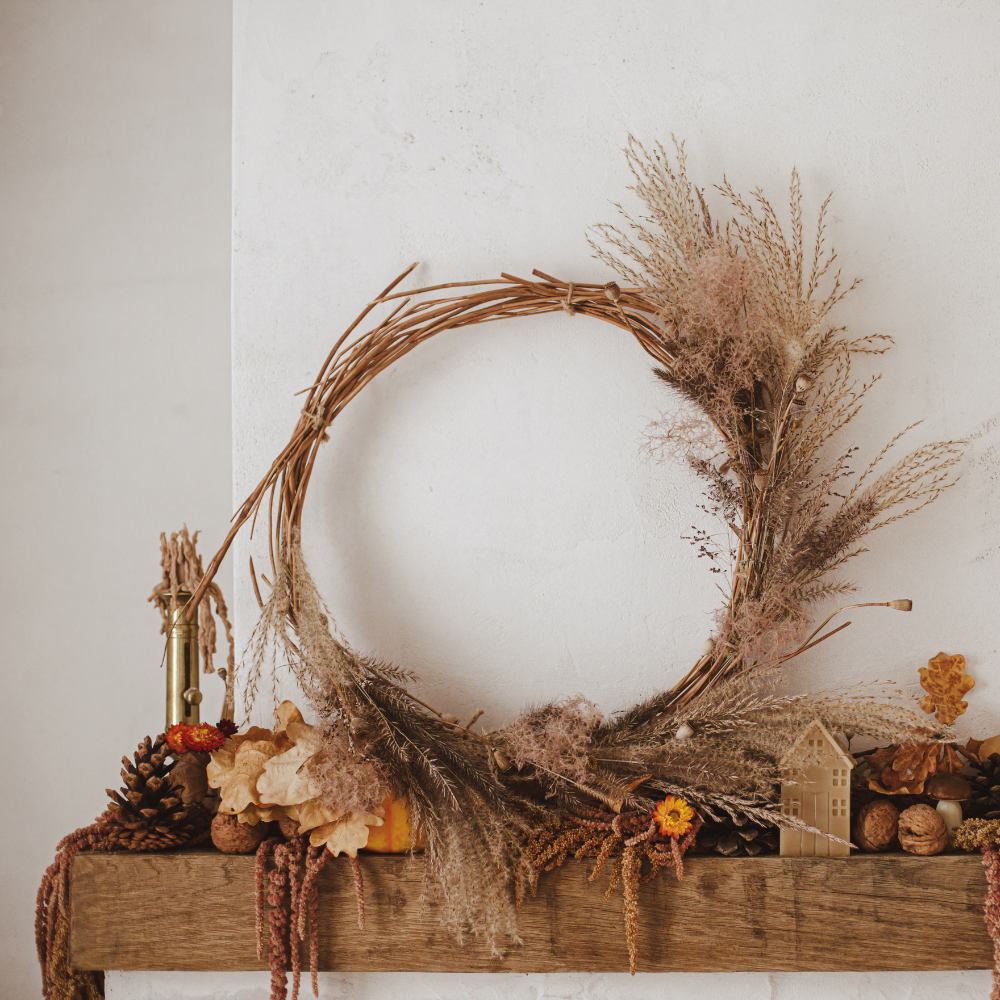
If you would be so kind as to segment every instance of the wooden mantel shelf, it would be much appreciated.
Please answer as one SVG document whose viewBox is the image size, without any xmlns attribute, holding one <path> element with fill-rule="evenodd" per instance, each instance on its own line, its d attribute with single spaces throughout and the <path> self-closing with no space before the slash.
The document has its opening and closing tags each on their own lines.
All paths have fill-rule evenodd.
<svg viewBox="0 0 1000 1000">
<path fill-rule="evenodd" d="M 640 894 L 640 971 L 695 971 L 928 970 L 992 968 L 992 945 L 983 924 L 984 872 L 979 855 L 946 855 L 929 858 L 895 854 L 842 859 L 689 857 L 680 883 L 667 871 Z M 570 971 L 628 971 L 620 892 L 604 900 L 605 875 L 588 885 L 589 865 L 571 862 L 542 878 L 537 898 L 527 900 L 518 920 L 523 941 L 498 962 L 476 939 L 459 948 L 441 929 L 433 906 L 420 907 L 423 859 L 363 854 L 367 930 L 357 928 L 353 880 L 345 859 L 327 865 L 321 879 L 321 969 L 339 971 L 553 972 Z M 79 854 L 72 860 L 70 963 L 80 969 L 161 970 L 254 970 L 268 967 L 256 958 L 254 938 L 254 858 L 201 849 L 157 854 Z"/>
</svg>

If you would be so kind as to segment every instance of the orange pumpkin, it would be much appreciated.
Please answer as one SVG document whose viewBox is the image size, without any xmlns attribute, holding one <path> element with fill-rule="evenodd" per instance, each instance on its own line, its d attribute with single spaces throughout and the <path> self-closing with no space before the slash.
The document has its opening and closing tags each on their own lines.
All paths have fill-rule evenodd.
<svg viewBox="0 0 1000 1000">
<path fill-rule="evenodd" d="M 364 850 L 379 853 L 403 853 L 409 850 L 411 828 L 409 807 L 405 797 L 398 799 L 390 795 L 381 803 L 385 810 L 385 817 L 383 825 L 370 827 L 368 841 Z M 422 847 L 423 838 L 418 834 L 416 849 Z"/>
</svg>

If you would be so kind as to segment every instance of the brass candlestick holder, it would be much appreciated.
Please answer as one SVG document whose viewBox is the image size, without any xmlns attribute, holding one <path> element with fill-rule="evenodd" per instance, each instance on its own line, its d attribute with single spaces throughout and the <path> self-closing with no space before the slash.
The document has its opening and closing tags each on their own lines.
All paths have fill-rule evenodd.
<svg viewBox="0 0 1000 1000">
<path fill-rule="evenodd" d="M 187 592 L 178 592 L 177 597 L 177 608 L 168 612 L 167 626 L 166 679 L 166 725 L 168 729 L 178 723 L 193 725 L 200 723 L 200 704 L 203 698 L 200 688 L 200 671 L 197 622 L 186 622 L 184 615 L 192 595 Z"/>
</svg>

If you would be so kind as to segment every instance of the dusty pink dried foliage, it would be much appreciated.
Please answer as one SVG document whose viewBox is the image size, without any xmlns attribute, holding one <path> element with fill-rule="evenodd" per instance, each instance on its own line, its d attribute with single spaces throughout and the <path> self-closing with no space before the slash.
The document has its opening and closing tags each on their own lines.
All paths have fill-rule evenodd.
<svg viewBox="0 0 1000 1000">
<path fill-rule="evenodd" d="M 325 737 L 323 748 L 308 764 L 309 770 L 317 779 L 318 797 L 332 809 L 341 813 L 352 812 L 370 812 L 379 805 L 388 793 L 388 785 L 382 769 L 375 758 L 365 754 L 359 740 L 350 738 L 347 725 L 339 718 L 331 721 L 322 729 Z"/>
<path fill-rule="evenodd" d="M 576 696 L 524 713 L 514 723 L 497 732 L 498 742 L 505 747 L 514 765 L 519 769 L 530 765 L 543 771 L 575 781 L 585 780 L 587 773 L 587 748 L 591 731 L 603 718 L 596 705 L 581 696 Z"/>
</svg>

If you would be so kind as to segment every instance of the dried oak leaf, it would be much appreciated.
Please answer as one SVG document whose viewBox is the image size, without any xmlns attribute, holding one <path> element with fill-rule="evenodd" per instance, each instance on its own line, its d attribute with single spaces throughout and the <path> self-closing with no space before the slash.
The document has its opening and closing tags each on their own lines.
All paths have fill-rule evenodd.
<svg viewBox="0 0 1000 1000">
<path fill-rule="evenodd" d="M 920 707 L 927 713 L 932 715 L 937 707 L 936 719 L 946 725 L 952 724 L 958 716 L 964 713 L 969 704 L 961 698 L 975 685 L 974 679 L 964 674 L 965 658 L 960 653 L 952 656 L 940 652 L 935 657 L 929 660 L 927 668 L 920 668 L 921 685 L 928 693 L 920 702 Z"/>
<path fill-rule="evenodd" d="M 240 742 L 234 754 L 224 747 L 214 753 L 207 769 L 209 786 L 220 789 L 222 794 L 219 809 L 223 814 L 237 815 L 251 805 L 262 806 L 256 787 L 257 781 L 263 772 L 265 763 L 280 750 L 270 739 Z"/>
<path fill-rule="evenodd" d="M 310 832 L 310 845 L 315 846 L 325 845 L 335 857 L 342 852 L 355 859 L 357 851 L 367 845 L 370 826 L 381 826 L 384 821 L 384 809 L 380 805 L 373 813 L 348 813 L 336 821 L 319 826 Z"/>
<path fill-rule="evenodd" d="M 302 834 L 321 826 L 333 823 L 341 817 L 342 812 L 331 808 L 319 800 L 314 798 L 304 802 L 277 808 L 282 808 L 286 816 L 298 824 L 298 833 Z"/>
<path fill-rule="evenodd" d="M 981 763 L 980 756 L 980 749 L 985 741 L 981 740 L 977 740 L 970 737 L 967 741 L 965 747 L 959 747 L 958 750 L 975 763 Z"/>
<path fill-rule="evenodd" d="M 869 789 L 883 794 L 923 794 L 926 779 L 936 773 L 960 774 L 963 766 L 953 746 L 939 743 L 893 746 L 876 751 L 866 758 L 869 768 Z"/>
<path fill-rule="evenodd" d="M 263 772 L 257 781 L 257 789 L 262 803 L 286 806 L 302 803 L 315 797 L 318 793 L 314 777 L 306 764 L 323 749 L 324 739 L 322 734 L 317 728 L 300 721 L 289 721 L 285 731 L 291 744 L 291 748 L 266 760 Z"/>
<path fill-rule="evenodd" d="M 235 747 L 244 742 L 249 741 L 253 741 L 272 740 L 273 734 L 271 730 L 253 726 L 245 733 L 238 733 L 226 738 L 226 744 L 222 745 L 225 750 L 228 744 L 233 744 L 232 752 L 235 753 Z"/>
<path fill-rule="evenodd" d="M 236 814 L 237 823 L 255 826 L 260 822 L 267 823 L 274 821 L 279 821 L 287 818 L 284 808 L 280 806 L 261 807 L 251 804 Z"/>
<path fill-rule="evenodd" d="M 304 719 L 301 713 L 291 700 L 284 700 L 278 707 L 276 711 L 276 716 L 279 724 L 278 728 L 285 731 L 290 723 L 304 723 Z"/>
</svg>

